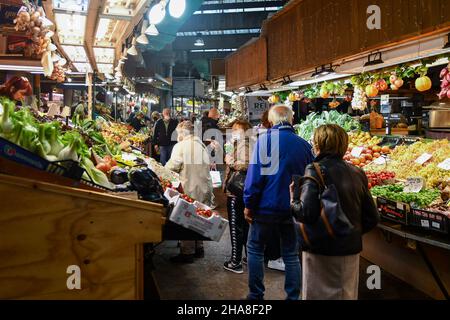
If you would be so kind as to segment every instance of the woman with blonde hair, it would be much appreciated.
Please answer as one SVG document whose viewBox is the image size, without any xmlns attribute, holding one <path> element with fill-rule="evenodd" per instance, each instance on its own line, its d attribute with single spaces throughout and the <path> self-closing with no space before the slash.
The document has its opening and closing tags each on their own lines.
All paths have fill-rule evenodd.
<svg viewBox="0 0 450 320">
<path fill-rule="evenodd" d="M 316 299 L 325 300 L 331 299 L 338 300 L 352 300 L 358 298 L 359 255 L 362 250 L 362 235 L 375 227 L 378 222 L 378 213 L 368 187 L 368 180 L 363 170 L 345 162 L 343 158 L 348 146 L 348 135 L 340 126 L 332 124 L 319 126 L 315 131 L 313 138 L 313 148 L 316 155 L 314 162 L 319 165 L 321 171 L 316 171 L 313 164 L 307 165 L 304 176 L 311 176 L 321 182 L 318 172 L 324 177 L 325 186 L 333 184 L 337 190 L 338 200 L 343 212 L 354 227 L 354 231 L 345 236 L 333 237 L 315 237 L 311 233 L 309 237 L 319 239 L 308 248 L 303 248 L 302 266 L 303 272 L 303 299 L 308 300 Z M 321 214 L 320 196 L 324 190 L 314 179 L 304 179 L 300 188 L 294 188 L 294 184 L 291 184 L 291 211 L 298 221 L 307 225 L 313 225 L 318 222 Z"/>
<path fill-rule="evenodd" d="M 250 159 L 250 137 L 248 132 L 252 127 L 249 122 L 242 120 L 236 120 L 232 127 L 232 136 L 231 140 L 226 146 L 226 157 L 225 155 L 226 168 L 224 184 L 224 191 L 227 192 L 227 207 L 230 233 L 231 243 L 231 258 L 224 263 L 224 269 L 236 273 L 243 273 L 242 260 L 243 247 L 246 246 L 248 230 L 248 224 L 245 220 L 244 213 L 245 206 L 243 200 L 243 190 L 246 174 Z"/>
</svg>

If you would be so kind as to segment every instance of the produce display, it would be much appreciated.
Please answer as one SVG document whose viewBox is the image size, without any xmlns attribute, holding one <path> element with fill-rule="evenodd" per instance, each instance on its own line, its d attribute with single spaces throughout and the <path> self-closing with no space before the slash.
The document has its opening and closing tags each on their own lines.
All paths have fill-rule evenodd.
<svg viewBox="0 0 450 320">
<path fill-rule="evenodd" d="M 180 180 L 179 175 L 179 174 L 174 172 L 167 169 L 155 160 L 155 159 L 147 157 L 145 160 L 147 164 L 153 172 L 155 172 L 158 177 L 159 177 L 161 181 L 165 181 L 171 183 L 171 185 L 178 186 Z"/>
<path fill-rule="evenodd" d="M 396 173 L 387 171 L 375 172 L 366 171 L 365 173 L 368 179 L 368 188 L 370 189 L 373 187 L 380 185 L 390 184 L 396 181 L 393 179 L 395 178 L 395 174 Z"/>
<path fill-rule="evenodd" d="M 335 124 L 339 125 L 344 128 L 345 131 L 349 132 L 353 130 L 360 130 L 361 126 L 359 122 L 347 114 L 342 114 L 334 110 L 331 111 L 325 111 L 320 114 L 314 113 L 309 114 L 306 119 L 298 125 L 296 125 L 297 134 L 307 141 L 310 141 L 313 135 L 314 129 L 324 124 Z"/>
<path fill-rule="evenodd" d="M 148 140 L 149 136 L 145 134 L 137 133 L 134 130 L 131 126 L 125 124 L 113 122 L 102 122 L 101 132 L 107 142 L 112 144 L 113 143 L 125 145 L 124 150 L 130 151 L 129 145 L 139 149 L 142 149 L 144 142 Z"/>
<path fill-rule="evenodd" d="M 372 147 L 379 144 L 382 140 L 382 138 L 375 136 L 371 136 L 369 132 L 366 132 L 360 131 L 358 132 L 352 132 L 348 133 L 349 137 L 349 147 L 359 146 L 363 146 Z"/>
<path fill-rule="evenodd" d="M 367 109 L 367 97 L 366 93 L 362 87 L 355 84 L 354 89 L 354 93 L 351 106 L 353 110 L 363 110 Z"/>
<path fill-rule="evenodd" d="M 403 192 L 403 184 L 392 184 L 390 185 L 375 186 L 371 190 L 372 195 L 377 196 L 383 197 L 388 199 L 412 204 L 414 207 L 421 208 L 429 207 L 432 203 L 440 198 L 440 191 L 437 189 L 424 189 L 416 193 Z"/>
<path fill-rule="evenodd" d="M 354 147 L 349 146 L 343 159 L 348 162 L 356 166 L 363 167 L 371 163 L 375 159 L 388 154 L 392 151 L 388 146 L 379 146 L 375 145 L 373 146 L 369 146 L 365 147 L 363 146 L 359 157 L 352 153 Z"/>
<path fill-rule="evenodd" d="M 450 181 L 450 171 L 438 167 L 438 164 L 450 156 L 450 144 L 448 140 L 444 139 L 442 140 L 434 140 L 429 142 L 423 141 L 416 142 L 408 146 L 404 145 L 397 146 L 389 155 L 389 160 L 386 165 L 378 165 L 372 164 L 366 167 L 367 170 L 377 172 L 383 170 L 393 171 L 398 179 L 405 179 L 409 177 L 421 177 L 425 179 L 427 187 L 431 188 L 437 186 L 443 181 Z M 425 153 L 431 154 L 431 158 L 422 164 L 416 163 L 416 160 Z"/>
<path fill-rule="evenodd" d="M 450 100 L 450 62 L 449 65 L 448 65 L 441 70 L 440 74 L 441 84 L 440 86 L 441 90 L 438 95 L 439 99 L 449 98 Z"/>
</svg>

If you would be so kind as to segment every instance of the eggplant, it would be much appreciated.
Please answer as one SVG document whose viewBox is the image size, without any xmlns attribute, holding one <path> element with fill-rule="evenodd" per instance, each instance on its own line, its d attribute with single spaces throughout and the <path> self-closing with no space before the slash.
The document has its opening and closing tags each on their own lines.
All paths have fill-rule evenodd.
<svg viewBox="0 0 450 320">
<path fill-rule="evenodd" d="M 119 185 L 123 184 L 128 181 L 128 171 L 122 168 L 118 168 L 113 170 L 112 170 L 110 174 L 110 179 L 114 184 Z"/>
</svg>

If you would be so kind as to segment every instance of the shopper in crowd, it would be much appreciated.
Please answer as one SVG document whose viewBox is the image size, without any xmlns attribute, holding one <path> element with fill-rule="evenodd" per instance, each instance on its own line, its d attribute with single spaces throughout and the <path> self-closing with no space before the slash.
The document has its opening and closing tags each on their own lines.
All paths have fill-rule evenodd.
<svg viewBox="0 0 450 320">
<path fill-rule="evenodd" d="M 245 218 L 250 224 L 249 237 L 247 245 L 248 255 L 249 285 L 249 299 L 263 299 L 265 290 L 263 282 L 264 274 L 264 250 L 272 235 L 274 230 L 278 231 L 281 242 L 281 252 L 285 266 L 285 289 L 288 299 L 298 300 L 300 292 L 300 263 L 298 255 L 299 250 L 295 225 L 291 215 L 289 186 L 293 175 L 303 175 L 305 167 L 312 162 L 313 158 L 310 145 L 296 134 L 292 126 L 293 112 L 291 108 L 284 105 L 275 105 L 269 111 L 269 121 L 272 126 L 265 134 L 261 134 L 257 141 L 248 170 L 244 188 Z"/>
<path fill-rule="evenodd" d="M 153 143 L 155 150 L 160 152 L 160 161 L 162 165 L 165 165 L 170 158 L 172 153 L 172 150 L 176 142 L 176 138 L 174 134 L 178 124 L 178 120 L 171 118 L 171 112 L 169 108 L 165 108 L 162 113 L 162 119 L 159 119 L 155 124 L 154 132 L 153 137 Z"/>
<path fill-rule="evenodd" d="M 73 112 L 72 117 L 77 116 L 80 118 L 78 119 L 83 119 L 87 116 L 86 107 L 85 99 L 83 98 L 81 98 L 74 111 Z"/>
<path fill-rule="evenodd" d="M 232 127 L 232 136 L 231 141 L 227 144 L 225 160 L 226 164 L 226 169 L 224 183 L 224 191 L 227 192 L 227 207 L 230 233 L 231 243 L 231 259 L 224 262 L 224 268 L 229 271 L 237 273 L 243 273 L 242 260 L 243 247 L 246 246 L 248 230 L 248 224 L 245 220 L 244 213 L 243 191 L 239 187 L 241 181 L 245 181 L 245 177 L 248 167 L 250 159 L 250 138 L 248 130 L 252 128 L 249 122 L 241 120 L 237 120 Z M 228 188 L 229 183 L 233 185 Z"/>
<path fill-rule="evenodd" d="M 362 235 L 375 227 L 378 221 L 378 213 L 368 188 L 368 180 L 362 169 L 353 166 L 346 163 L 343 158 L 348 146 L 348 135 L 340 126 L 332 124 L 319 126 L 315 131 L 313 138 L 313 146 L 316 157 L 315 162 L 319 164 L 327 185 L 334 184 L 337 190 L 341 208 L 355 228 L 356 231 L 347 236 L 332 238 L 322 238 L 314 243 L 312 248 L 308 248 L 303 253 L 303 299 L 339 299 L 358 299 L 359 254 L 362 249 Z M 317 222 L 321 213 L 320 195 L 322 191 L 316 182 L 306 178 L 300 188 L 296 188 L 296 194 L 294 194 L 294 185 L 291 183 L 292 213 L 301 223 L 308 224 L 313 224 Z M 308 165 L 304 174 L 319 179 L 313 165 Z"/>
<path fill-rule="evenodd" d="M 168 169 L 179 173 L 182 187 L 185 194 L 194 199 L 206 205 L 210 206 L 213 193 L 213 188 L 209 170 L 210 164 L 208 155 L 205 147 L 200 138 L 194 135 L 194 126 L 189 120 L 179 123 L 176 129 L 178 142 L 173 149 L 172 156 L 165 166 Z M 203 241 L 181 241 L 181 253 L 170 260 L 175 263 L 192 263 L 194 258 L 204 258 Z"/>
<path fill-rule="evenodd" d="M 151 120 L 153 124 L 154 125 L 161 117 L 160 113 L 156 111 L 153 111 L 151 114 Z"/>
</svg>

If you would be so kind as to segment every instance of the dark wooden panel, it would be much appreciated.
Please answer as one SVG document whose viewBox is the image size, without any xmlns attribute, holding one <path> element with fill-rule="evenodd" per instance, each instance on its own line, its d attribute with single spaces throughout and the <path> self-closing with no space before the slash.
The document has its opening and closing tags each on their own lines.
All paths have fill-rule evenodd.
<svg viewBox="0 0 450 320">
<path fill-rule="evenodd" d="M 295 74 L 331 61 L 393 44 L 422 35 L 450 29 L 450 13 L 448 0 L 333 0 L 304 0 L 299 1 L 280 12 L 267 22 L 264 30 L 268 45 L 268 79 L 272 80 L 279 79 L 284 76 Z M 369 30 L 366 25 L 367 17 L 366 11 L 368 6 L 375 4 L 381 8 L 381 30 Z"/>
<path fill-rule="evenodd" d="M 225 60 L 223 59 L 211 59 L 210 62 L 210 70 L 211 75 L 225 75 Z"/>
<path fill-rule="evenodd" d="M 267 52 L 266 37 L 260 37 L 259 39 L 241 48 L 236 52 L 228 56 L 225 61 L 226 85 L 228 90 L 236 89 L 240 87 L 264 82 L 267 78 Z"/>
</svg>

